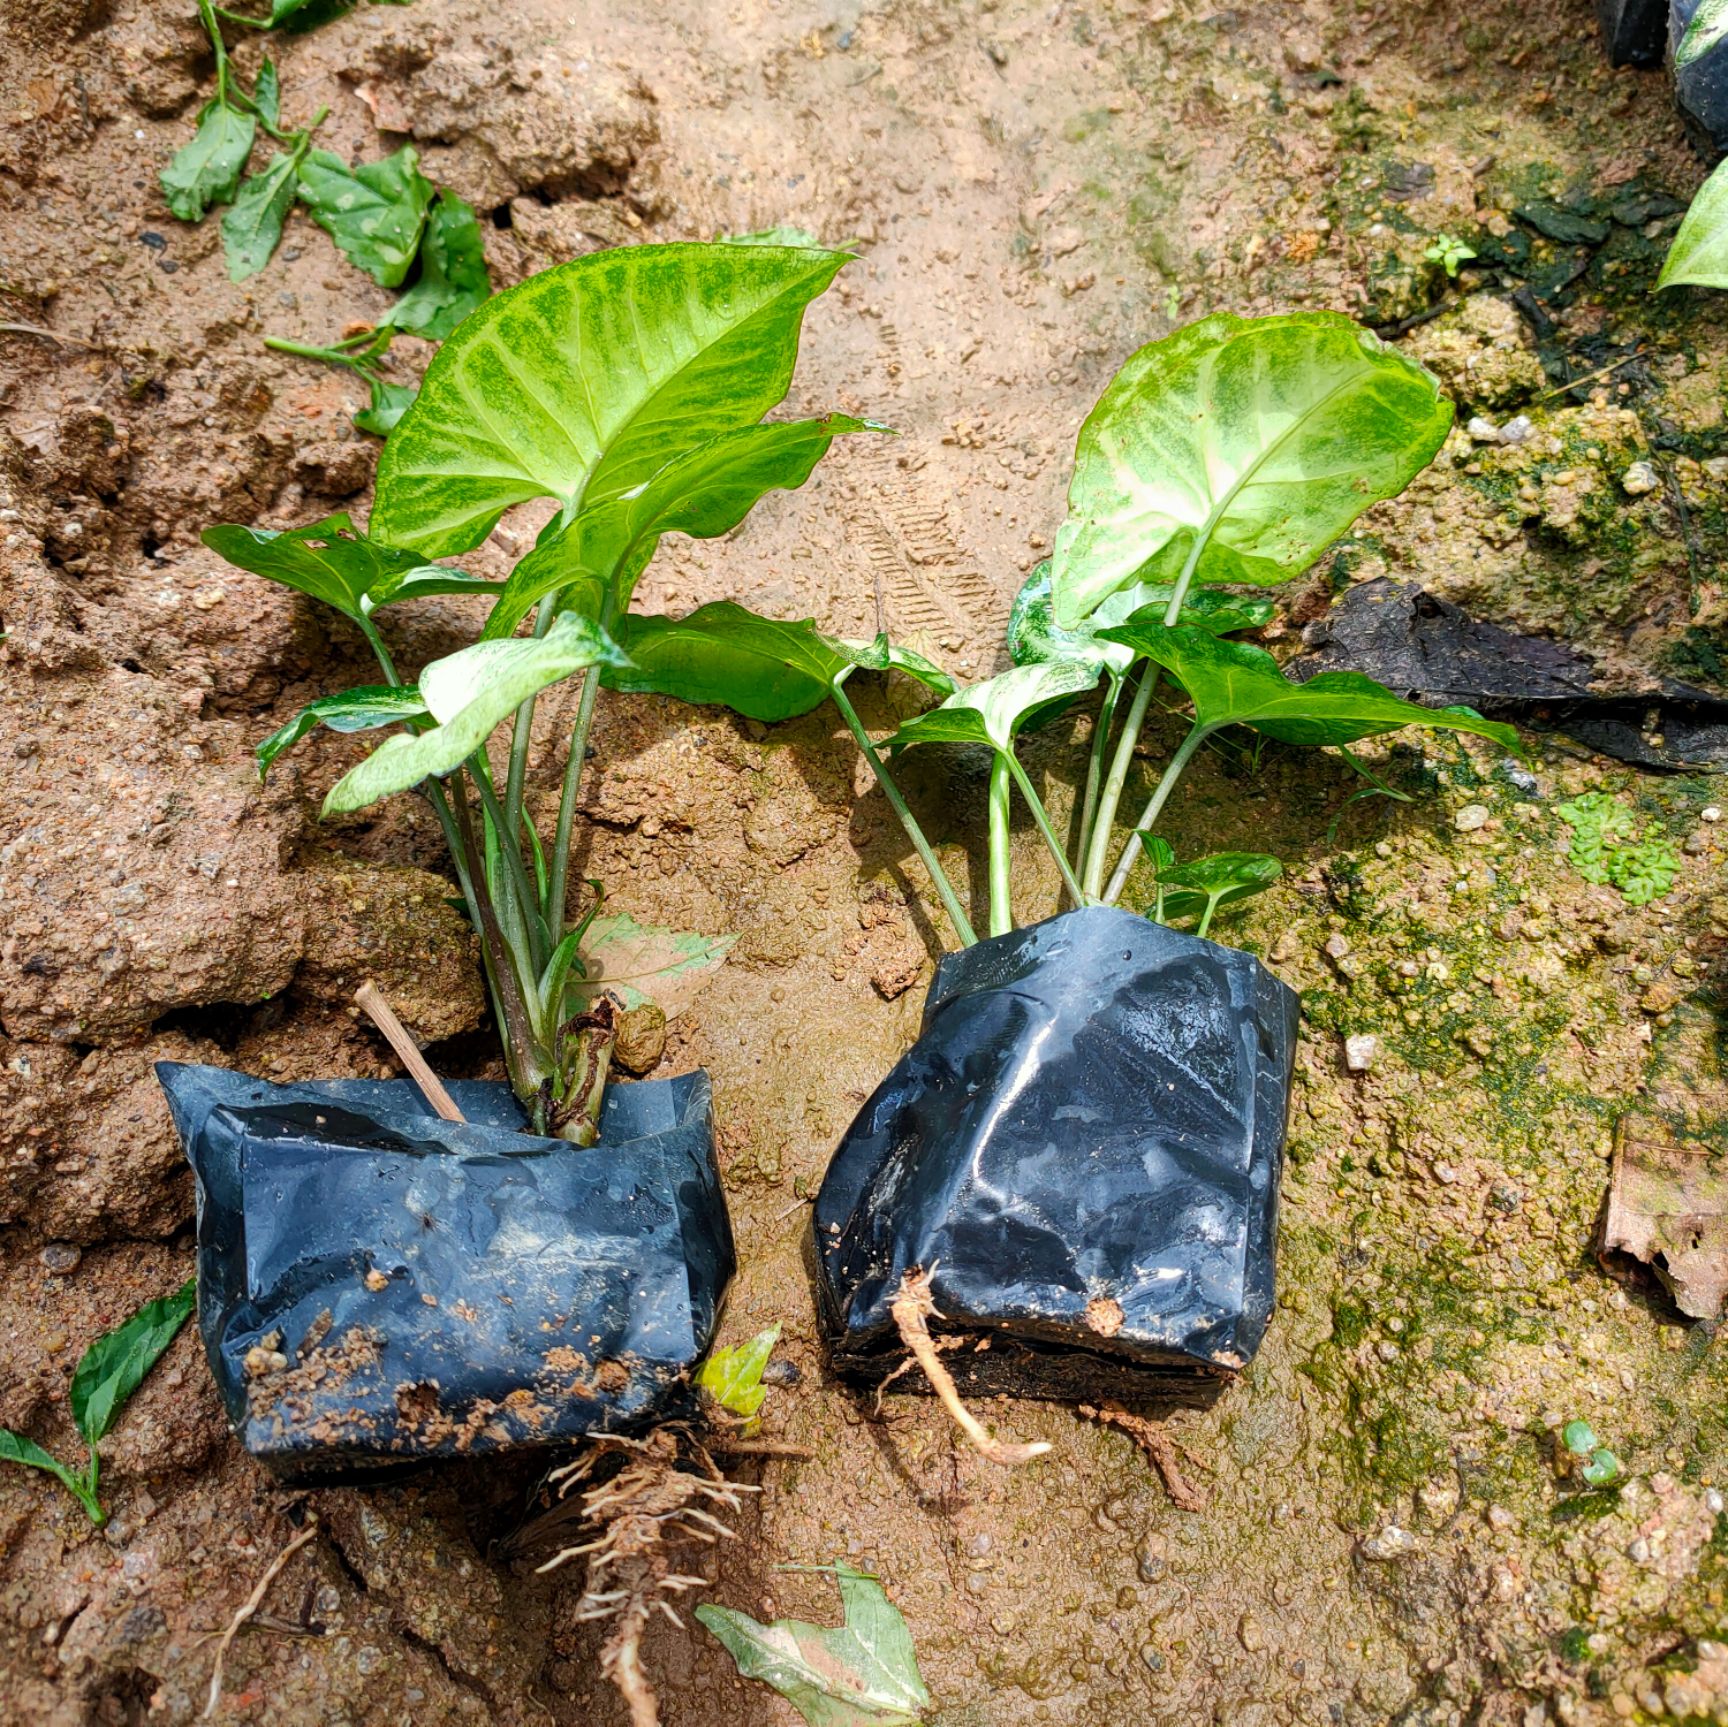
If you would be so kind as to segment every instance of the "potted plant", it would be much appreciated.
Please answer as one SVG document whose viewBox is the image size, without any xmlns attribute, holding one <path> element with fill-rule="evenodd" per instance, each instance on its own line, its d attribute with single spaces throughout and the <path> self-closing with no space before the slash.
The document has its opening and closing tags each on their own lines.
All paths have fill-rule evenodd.
<svg viewBox="0 0 1728 1727">
<path fill-rule="evenodd" d="M 163 1064 L 158 1070 L 199 1184 L 200 1326 L 233 1423 L 251 1452 L 298 1476 L 366 1469 L 395 1459 L 533 1445 L 645 1421 L 674 1407 L 711 1338 L 735 1259 L 714 1153 L 707 1076 L 606 1087 L 621 1016 L 659 988 L 624 961 L 657 944 L 669 973 L 716 964 L 724 945 L 599 915 L 598 888 L 572 916 L 571 843 L 590 726 L 601 687 L 636 688 L 668 647 L 664 628 L 630 614 L 632 589 L 664 533 L 727 534 L 767 490 L 800 486 L 836 436 L 870 429 L 847 416 L 764 422 L 789 387 L 804 309 L 847 258 L 807 246 L 688 244 L 618 249 L 555 268 L 487 301 L 444 342 L 383 452 L 368 530 L 339 515 L 294 531 L 214 526 L 204 540 L 234 565 L 305 592 L 345 616 L 374 650 L 384 681 L 320 697 L 258 747 L 260 771 L 316 727 L 390 733 L 335 784 L 322 807 L 336 815 L 415 789 L 435 809 L 478 943 L 510 1083 L 455 1085 L 435 1104 L 403 1080 L 280 1086 L 224 1070 Z M 472 596 L 489 604 L 476 642 L 401 678 L 379 626 L 384 608 L 430 595 Z M 538 696 L 569 677 L 582 678 L 552 833 L 536 833 L 524 802 Z M 512 504 L 550 497 L 558 511 L 503 584 L 432 562 L 477 547 Z M 756 706 L 775 715 L 795 675 L 765 676 Z M 888 666 L 885 642 L 853 648 L 852 664 Z M 900 659 L 945 690 L 953 687 L 920 661 Z"/>
<path fill-rule="evenodd" d="M 723 604 L 654 626 L 659 653 L 631 648 L 637 685 L 751 710 L 751 655 L 777 656 L 806 680 L 806 700 L 834 699 L 931 874 L 961 948 L 939 961 L 918 1039 L 858 1114 L 832 1159 L 813 1211 L 820 1317 L 840 1371 L 874 1382 L 904 1371 L 907 1349 L 964 1422 L 952 1383 L 1069 1399 L 1205 1397 L 1248 1364 L 1272 1310 L 1277 1191 L 1298 1023 L 1298 998 L 1253 957 L 1208 939 L 1215 912 L 1278 879 L 1278 859 L 1234 852 L 1179 861 L 1156 828 L 1183 771 L 1209 739 L 1234 726 L 1286 744 L 1340 747 L 1411 724 L 1479 734 L 1516 749 L 1516 733 L 1464 709 L 1425 710 L 1348 671 L 1294 683 L 1264 649 L 1228 638 L 1267 620 L 1271 606 L 1238 590 L 1296 577 L 1371 504 L 1395 495 L 1433 458 L 1452 420 L 1431 376 L 1340 314 L 1314 313 L 1249 320 L 1214 315 L 1143 348 L 1124 365 L 1084 424 L 1055 556 L 1018 595 L 1008 629 L 1010 668 L 908 720 L 882 744 L 868 737 L 844 691 L 853 649 L 804 625 L 770 623 Z M 886 757 L 933 743 L 971 748 L 989 759 L 987 905 L 982 939 L 896 786 Z M 1100 690 L 1071 846 L 1065 846 L 1016 750 L 1020 734 Z M 1010 819 L 1017 795 L 1056 859 L 1070 909 L 1017 928 L 1010 871 Z M 1153 702 L 1189 711 L 1188 732 L 1125 833 L 1117 819 Z M 1010 1461 L 1041 1448 L 997 1446 L 972 1423 L 981 1446 Z"/>
</svg>

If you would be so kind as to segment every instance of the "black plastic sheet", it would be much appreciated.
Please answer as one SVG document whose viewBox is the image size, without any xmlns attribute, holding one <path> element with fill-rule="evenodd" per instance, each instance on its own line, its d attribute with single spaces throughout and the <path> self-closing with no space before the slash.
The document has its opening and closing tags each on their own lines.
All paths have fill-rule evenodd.
<svg viewBox="0 0 1728 1727">
<path fill-rule="evenodd" d="M 1298 680 L 1340 668 L 1363 672 L 1407 699 L 1433 706 L 1467 704 L 1488 717 L 1563 733 L 1592 749 L 1640 767 L 1666 770 L 1728 766 L 1728 700 L 1696 686 L 1650 676 L 1639 689 L 1610 683 L 1590 658 L 1561 642 L 1518 634 L 1477 619 L 1420 587 L 1379 579 L 1350 588 L 1331 610 L 1304 630 L 1307 651 L 1287 668 Z"/>
<path fill-rule="evenodd" d="M 1066 914 L 944 957 L 928 995 L 921 1035 L 857 1116 L 832 1159 L 814 1209 L 819 1312 L 837 1371 L 876 1381 L 904 1359 L 889 1309 L 907 1271 L 934 1269 L 935 1332 L 962 1333 L 968 1341 L 942 1357 L 963 1388 L 1060 1398 L 1204 1399 L 1252 1358 L 1272 1311 L 1277 1196 L 1299 1014 L 1299 998 L 1250 955 L 1162 927 L 1120 909 L 1097 907 Z"/>
<path fill-rule="evenodd" d="M 477 1454 L 564 1442 L 592 1432 L 627 1430 L 693 1406 L 689 1375 L 711 1342 L 736 1260 L 713 1149 L 709 1083 L 704 1073 L 608 1089 L 599 1145 L 585 1149 L 520 1133 L 524 1115 L 506 1084 L 454 1082 L 449 1089 L 466 1123 L 438 1120 L 408 1082 L 341 1080 L 281 1086 L 223 1069 L 161 1062 L 156 1068 L 198 1183 L 199 1328 L 232 1425 L 248 1451 L 293 1480 L 369 1473 L 396 1460 Z"/>
<path fill-rule="evenodd" d="M 1615 65 L 1655 66 L 1661 64 L 1666 38 L 1668 0 L 1596 0 L 1596 10 L 1611 63 Z"/>
<path fill-rule="evenodd" d="M 1674 69 L 1675 99 L 1684 117 L 1706 143 L 1717 150 L 1728 149 L 1728 42 L 1722 42 L 1687 67 Z M 1668 0 L 1668 34 L 1671 60 L 1703 0 Z"/>
</svg>

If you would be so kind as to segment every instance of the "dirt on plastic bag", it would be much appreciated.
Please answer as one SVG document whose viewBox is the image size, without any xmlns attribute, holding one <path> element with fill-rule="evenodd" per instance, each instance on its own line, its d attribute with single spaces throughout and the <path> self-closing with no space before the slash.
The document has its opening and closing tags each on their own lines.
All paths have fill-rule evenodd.
<svg viewBox="0 0 1728 1727">
<path fill-rule="evenodd" d="M 711 1342 L 736 1258 L 714 1155 L 709 1082 L 704 1072 L 608 1089 L 599 1144 L 587 1149 L 522 1134 L 523 1113 L 506 1084 L 458 1081 L 449 1088 L 466 1121 L 438 1120 L 407 1081 L 338 1080 L 282 1086 L 219 1068 L 162 1062 L 156 1068 L 198 1183 L 199 1327 L 231 1424 L 249 1453 L 292 1480 L 356 1477 L 402 1461 L 520 1449 L 638 1427 L 691 1407 L 690 1373 Z"/>
<path fill-rule="evenodd" d="M 1116 908 L 1077 910 L 944 957 L 929 992 L 921 1035 L 856 1117 L 830 1164 L 816 1203 L 814 1225 L 820 1314 L 837 1371 L 868 1382 L 880 1380 L 903 1359 L 890 1307 L 907 1271 L 932 1271 L 937 1331 L 967 1339 L 942 1357 L 962 1389 L 1074 1400 L 1205 1401 L 1252 1359 L 1271 1314 L 1277 1200 L 1300 1000 L 1251 955 L 1171 930 Z M 907 1375 L 896 1386 L 925 1389 Z"/>
</svg>

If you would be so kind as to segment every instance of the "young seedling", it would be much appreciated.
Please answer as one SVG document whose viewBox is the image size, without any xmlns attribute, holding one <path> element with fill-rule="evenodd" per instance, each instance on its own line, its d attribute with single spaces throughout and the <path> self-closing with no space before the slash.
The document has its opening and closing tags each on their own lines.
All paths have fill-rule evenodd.
<svg viewBox="0 0 1728 1727">
<path fill-rule="evenodd" d="M 1441 266 L 1449 280 L 1456 280 L 1463 264 L 1476 258 L 1478 254 L 1468 243 L 1451 234 L 1443 233 L 1436 236 L 1424 253 L 1425 261 Z"/>
<path fill-rule="evenodd" d="M 789 386 L 804 309 L 847 261 L 844 255 L 809 248 L 683 244 L 619 249 L 566 264 L 485 302 L 447 338 L 384 448 L 368 533 L 340 515 L 289 533 L 224 525 L 207 531 L 205 541 L 237 566 L 296 588 L 341 612 L 363 633 L 385 681 L 319 699 L 259 747 L 260 769 L 319 726 L 349 732 L 399 727 L 330 790 L 325 815 L 353 814 L 392 794 L 419 788 L 436 812 L 476 931 L 511 1080 L 535 1131 L 593 1144 L 624 983 L 654 995 L 660 980 L 631 974 L 646 937 L 666 954 L 660 975 L 692 977 L 719 961 L 721 944 L 582 917 L 569 918 L 574 827 L 595 704 L 602 688 L 656 688 L 652 667 L 684 663 L 693 622 L 639 618 L 630 611 L 634 587 L 665 533 L 711 538 L 732 532 L 767 491 L 800 487 L 835 437 L 879 429 L 847 416 L 764 423 Z M 486 596 L 491 610 L 474 644 L 422 668 L 412 687 L 402 680 L 374 619 L 383 606 L 433 594 Z M 765 717 L 810 707 L 856 667 L 901 667 L 945 683 L 938 671 L 879 642 L 830 650 L 804 625 L 814 655 L 775 670 L 771 655 L 749 657 L 750 700 Z M 581 677 L 552 833 L 536 832 L 526 805 L 537 698 L 570 677 Z M 477 547 L 513 504 L 549 497 L 557 513 L 502 585 L 432 563 Z"/>
<path fill-rule="evenodd" d="M 1557 806 L 1557 812 L 1570 830 L 1567 857 L 1578 874 L 1593 885 L 1613 885 L 1631 905 L 1642 906 L 1667 894 L 1679 874 L 1680 860 L 1671 843 L 1654 828 L 1641 829 L 1636 817 L 1607 792 L 1590 792 Z"/>
<path fill-rule="evenodd" d="M 0 1459 L 51 1473 L 77 1500 L 94 1526 L 101 1527 L 109 1520 L 99 1501 L 100 1461 L 99 1444 L 116 1423 L 121 1410 L 186 1322 L 195 1307 L 196 1279 L 189 1279 L 176 1294 L 148 1303 L 118 1328 L 95 1341 L 86 1351 L 75 1370 L 68 1395 L 73 1420 L 89 1451 L 84 1467 L 76 1471 L 21 1434 L 0 1428 Z"/>
</svg>

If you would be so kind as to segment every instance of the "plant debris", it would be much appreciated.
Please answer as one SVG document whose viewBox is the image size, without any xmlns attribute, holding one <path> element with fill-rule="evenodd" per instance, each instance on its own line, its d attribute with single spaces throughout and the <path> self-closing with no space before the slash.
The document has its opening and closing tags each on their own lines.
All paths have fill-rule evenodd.
<svg viewBox="0 0 1728 1727">
<path fill-rule="evenodd" d="M 1632 1114 L 1620 1123 L 1601 1229 L 1601 1250 L 1605 1257 L 1623 1253 L 1652 1269 L 1684 1315 L 1705 1321 L 1718 1320 L 1728 1302 L 1728 1157 L 1699 1142 L 1678 1142 L 1652 1117 Z"/>
<path fill-rule="evenodd" d="M 1379 578 L 1353 587 L 1303 634 L 1308 651 L 1289 664 L 1290 674 L 1302 680 L 1343 668 L 1365 673 L 1408 699 L 1434 707 L 1466 704 L 1487 715 L 1536 728 L 1559 731 L 1594 750 L 1641 767 L 1677 769 L 1728 765 L 1728 700 L 1696 686 L 1651 677 L 1642 688 L 1616 687 L 1584 653 L 1557 641 L 1522 635 L 1471 617 L 1463 609 L 1416 586 Z"/>
</svg>

